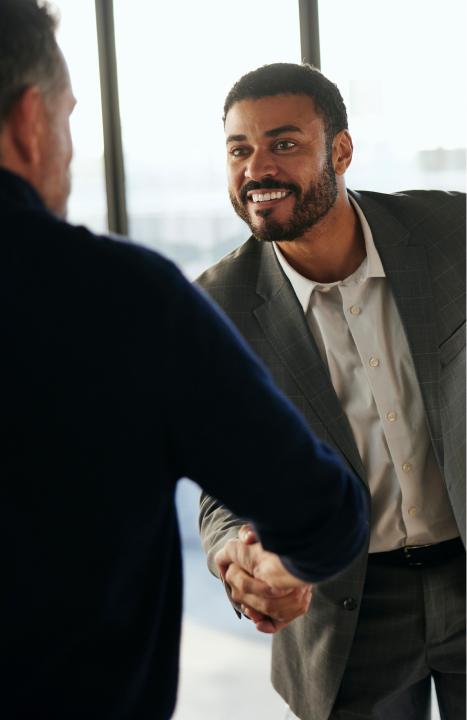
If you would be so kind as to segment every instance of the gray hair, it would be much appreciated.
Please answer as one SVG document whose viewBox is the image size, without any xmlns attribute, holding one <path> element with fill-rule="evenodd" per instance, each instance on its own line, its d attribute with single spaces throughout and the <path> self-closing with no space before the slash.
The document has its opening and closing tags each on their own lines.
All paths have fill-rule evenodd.
<svg viewBox="0 0 467 720">
<path fill-rule="evenodd" d="M 56 95 L 65 86 L 66 74 L 63 58 L 55 38 L 55 33 L 58 21 L 46 0 L 0 0 L 0 131 L 7 119 L 15 103 L 29 86 L 37 86 L 46 98 Z"/>
</svg>

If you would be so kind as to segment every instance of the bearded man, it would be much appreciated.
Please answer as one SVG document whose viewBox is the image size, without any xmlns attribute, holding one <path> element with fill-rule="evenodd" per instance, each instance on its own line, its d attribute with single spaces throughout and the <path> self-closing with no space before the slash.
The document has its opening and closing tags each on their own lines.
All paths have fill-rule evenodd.
<svg viewBox="0 0 467 720">
<path fill-rule="evenodd" d="M 464 410 L 465 316 L 465 197 L 460 193 L 409 191 L 392 195 L 346 191 L 345 173 L 351 162 L 353 149 L 344 103 L 337 87 L 311 66 L 279 63 L 259 68 L 241 78 L 227 96 L 224 111 L 229 191 L 234 210 L 250 226 L 252 238 L 198 278 L 200 284 L 220 304 L 269 367 L 277 383 L 302 412 L 315 432 L 333 446 L 371 492 L 372 515 L 370 543 L 348 570 L 315 588 L 311 608 L 295 593 L 274 600 L 238 561 L 220 568 L 233 603 L 264 632 L 274 633 L 272 683 L 288 704 L 287 717 L 305 720 L 424 720 L 429 716 L 431 678 L 435 682 L 442 719 L 455 720 L 465 717 L 465 552 L 460 536 L 465 537 L 465 414 Z M 257 536 L 215 500 L 204 494 L 201 501 L 201 532 L 211 571 L 220 574 L 214 555 L 227 541 L 255 549 Z"/>
</svg>

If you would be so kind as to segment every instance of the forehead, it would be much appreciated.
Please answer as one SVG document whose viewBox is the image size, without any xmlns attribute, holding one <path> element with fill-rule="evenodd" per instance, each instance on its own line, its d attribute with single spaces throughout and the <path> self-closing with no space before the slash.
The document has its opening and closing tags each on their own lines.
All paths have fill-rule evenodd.
<svg viewBox="0 0 467 720">
<path fill-rule="evenodd" d="M 225 135 L 261 135 L 271 129 L 289 125 L 298 127 L 303 133 L 320 133 L 324 131 L 324 123 L 321 116 L 316 112 L 313 99 L 306 95 L 288 95 L 284 94 L 264 97 L 257 99 L 246 99 L 235 103 L 228 111 L 225 122 Z"/>
</svg>

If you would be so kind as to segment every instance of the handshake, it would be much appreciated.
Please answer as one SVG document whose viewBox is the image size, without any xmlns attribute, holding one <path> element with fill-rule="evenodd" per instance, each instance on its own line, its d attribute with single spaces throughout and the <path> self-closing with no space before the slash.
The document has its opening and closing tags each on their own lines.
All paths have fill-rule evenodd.
<svg viewBox="0 0 467 720">
<path fill-rule="evenodd" d="M 238 539 L 230 539 L 214 557 L 222 580 L 227 587 L 231 599 L 246 617 L 255 623 L 257 630 L 264 633 L 275 633 L 309 610 L 312 594 L 312 586 L 298 579 L 287 571 L 277 555 L 264 550 L 251 527 L 245 524 L 239 529 Z"/>
</svg>

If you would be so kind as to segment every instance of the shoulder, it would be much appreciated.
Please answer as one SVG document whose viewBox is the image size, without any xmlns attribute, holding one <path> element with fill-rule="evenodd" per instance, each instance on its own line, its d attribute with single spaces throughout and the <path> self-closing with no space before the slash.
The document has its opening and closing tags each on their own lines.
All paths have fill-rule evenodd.
<svg viewBox="0 0 467 720">
<path fill-rule="evenodd" d="M 255 285 L 257 276 L 261 253 L 261 243 L 252 236 L 244 244 L 227 255 L 205 271 L 197 278 L 196 283 L 210 293 L 219 288 L 223 288 L 237 286 L 239 282 L 243 285 Z"/>
<path fill-rule="evenodd" d="M 85 227 L 72 225 L 65 222 L 57 221 L 57 236 L 67 235 L 68 252 L 72 252 L 74 259 L 82 263 L 91 262 L 98 272 L 106 271 L 102 277 L 120 276 L 129 282 L 133 281 L 144 286 L 146 277 L 151 286 L 157 281 L 156 285 L 161 289 L 167 284 L 189 284 L 181 272 L 173 262 L 161 254 L 154 250 L 146 248 L 126 237 L 117 235 L 95 234 Z"/>
<path fill-rule="evenodd" d="M 352 194 L 365 212 L 379 212 L 388 213 L 406 228 L 410 232 L 418 236 L 425 236 L 426 241 L 430 240 L 436 242 L 438 238 L 453 234 L 465 233 L 466 197 L 464 193 L 460 192 L 432 190 L 408 190 L 390 194 L 361 191 Z"/>
<path fill-rule="evenodd" d="M 163 309 L 172 306 L 180 293 L 188 292 L 191 284 L 171 261 L 155 251 L 144 248 L 124 237 L 95 234 L 84 226 L 74 225 L 59 219 L 48 213 L 31 211 L 19 214 L 10 234 L 16 255 L 20 254 L 23 269 L 41 277 L 41 283 L 50 286 L 66 298 L 81 297 L 82 308 L 95 304 L 102 308 L 114 306 L 140 307 L 142 314 L 146 312 L 145 307 L 151 303 L 154 311 L 160 315 Z"/>
</svg>

